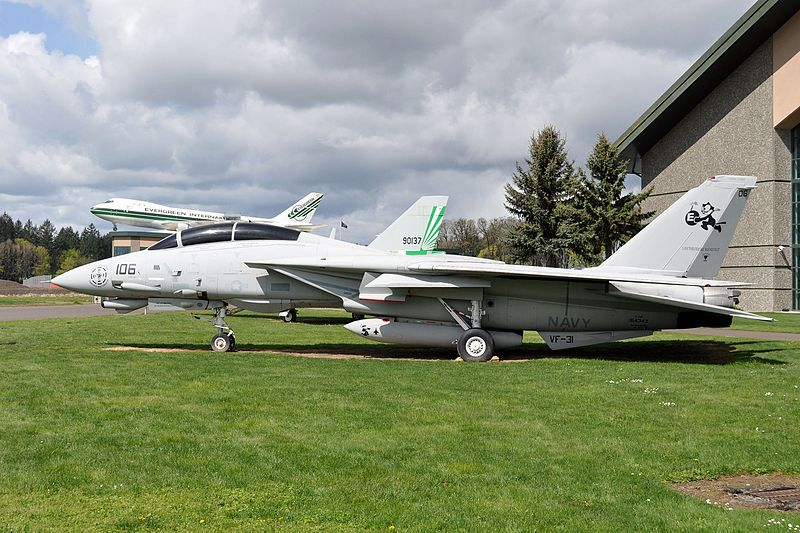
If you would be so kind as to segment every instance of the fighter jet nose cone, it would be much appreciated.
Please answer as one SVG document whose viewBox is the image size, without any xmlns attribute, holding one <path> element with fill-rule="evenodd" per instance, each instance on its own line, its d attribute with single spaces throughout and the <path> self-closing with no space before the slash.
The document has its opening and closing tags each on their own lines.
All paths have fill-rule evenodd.
<svg viewBox="0 0 800 533">
<path fill-rule="evenodd" d="M 92 263 L 92 264 L 81 266 L 59 275 L 52 279 L 51 283 L 65 289 L 77 292 L 92 294 L 96 292 L 109 284 L 109 273 L 106 267 L 98 263 Z"/>
<path fill-rule="evenodd" d="M 51 283 L 64 289 L 80 292 L 81 285 L 79 281 L 82 277 L 77 272 L 84 269 L 79 267 L 61 274 L 52 279 Z"/>
<path fill-rule="evenodd" d="M 63 273 L 51 279 L 50 282 L 51 284 L 61 288 L 65 288 L 63 285 L 64 281 L 63 277 Z"/>
</svg>

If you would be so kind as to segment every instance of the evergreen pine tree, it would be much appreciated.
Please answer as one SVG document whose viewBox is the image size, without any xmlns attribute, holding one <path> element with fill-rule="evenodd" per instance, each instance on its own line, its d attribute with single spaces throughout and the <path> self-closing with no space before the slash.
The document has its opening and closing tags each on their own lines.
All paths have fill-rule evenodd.
<svg viewBox="0 0 800 533">
<path fill-rule="evenodd" d="M 37 228 L 29 218 L 26 222 L 21 228 L 17 235 L 17 238 L 21 238 L 29 242 L 33 242 L 35 240 Z"/>
<path fill-rule="evenodd" d="M 619 245 L 624 243 L 642 229 L 644 222 L 652 216 L 654 212 L 642 212 L 642 204 L 649 195 L 651 190 L 636 193 L 624 194 L 624 183 L 627 173 L 627 162 L 620 159 L 618 151 L 608 140 L 604 134 L 600 134 L 586 165 L 589 175 L 579 173 L 574 182 L 574 188 L 567 211 L 567 232 L 574 236 L 572 247 L 575 254 L 587 264 L 598 263 L 612 254 Z"/>
<path fill-rule="evenodd" d="M 48 218 L 37 227 L 35 234 L 33 244 L 42 246 L 48 250 L 48 252 L 52 251 L 56 232 L 55 228 Z"/>
<path fill-rule="evenodd" d="M 111 233 L 107 233 L 102 235 L 99 241 L 98 246 L 98 252 L 99 254 L 96 259 L 103 259 L 110 258 L 112 254 L 113 235 Z"/>
<path fill-rule="evenodd" d="M 517 262 L 553 267 L 566 266 L 567 253 L 558 205 L 565 200 L 568 190 L 568 186 L 574 175 L 573 165 L 567 158 L 564 140 L 553 126 L 548 126 L 530 137 L 529 158 L 525 159 L 525 168 L 518 162 L 510 184 L 506 185 L 506 209 L 519 219 L 519 224 L 512 232 L 509 238 L 513 259 Z"/>
<path fill-rule="evenodd" d="M 13 240 L 16 236 L 14 226 L 14 222 L 12 218 L 5 212 L 0 216 L 0 242 L 4 242 L 9 239 Z"/>
<path fill-rule="evenodd" d="M 104 257 L 103 243 L 99 232 L 92 222 L 81 232 L 80 239 L 80 244 L 79 249 L 81 254 L 94 260 L 96 260 Z"/>
</svg>

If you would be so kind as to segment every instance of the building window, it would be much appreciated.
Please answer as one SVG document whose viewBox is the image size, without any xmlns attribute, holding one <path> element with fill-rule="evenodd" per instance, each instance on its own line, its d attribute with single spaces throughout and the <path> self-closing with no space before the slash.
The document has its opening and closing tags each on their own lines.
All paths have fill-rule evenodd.
<svg viewBox="0 0 800 533">
<path fill-rule="evenodd" d="M 129 246 L 114 246 L 113 251 L 113 256 L 118 256 L 131 253 L 131 247 Z"/>
<path fill-rule="evenodd" d="M 791 139 L 792 147 L 792 308 L 795 310 L 800 310 L 800 126 L 796 126 L 792 131 Z"/>
</svg>

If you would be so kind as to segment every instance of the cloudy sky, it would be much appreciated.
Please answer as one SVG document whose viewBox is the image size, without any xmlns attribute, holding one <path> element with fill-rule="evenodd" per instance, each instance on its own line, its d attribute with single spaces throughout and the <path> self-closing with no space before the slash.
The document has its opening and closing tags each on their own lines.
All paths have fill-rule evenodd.
<svg viewBox="0 0 800 533">
<path fill-rule="evenodd" d="M 449 217 L 503 216 L 503 187 L 526 152 L 531 132 L 553 123 L 566 136 L 571 158 L 581 165 L 600 131 L 615 139 L 751 5 L 753 0 L 681 0 L 670 2 L 631 0 L 488 0 L 375 2 L 363 0 L 288 2 L 264 0 L 145 0 L 134 2 L 123 0 L 0 0 L 0 209 L 17 218 L 81 228 L 93 221 L 104 232 L 112 226 L 90 215 L 88 206 L 116 195 L 208 210 L 272 216 L 312 189 L 326 194 L 315 221 L 332 224 L 348 222 L 347 239 L 365 242 L 422 194 L 449 194 Z"/>
</svg>

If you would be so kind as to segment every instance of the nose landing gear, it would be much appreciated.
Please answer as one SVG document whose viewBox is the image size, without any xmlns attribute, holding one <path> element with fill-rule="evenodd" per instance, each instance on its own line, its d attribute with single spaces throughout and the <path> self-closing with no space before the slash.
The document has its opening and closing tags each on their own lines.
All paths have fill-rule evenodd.
<svg viewBox="0 0 800 533">
<path fill-rule="evenodd" d="M 194 318 L 211 323 L 217 330 L 217 334 L 212 337 L 211 344 L 211 349 L 216 352 L 227 352 L 235 349 L 236 341 L 234 332 L 225 321 L 225 318 L 231 314 L 227 308 L 227 304 L 223 304 L 215 309 L 214 319 L 210 320 L 194 315 Z"/>
<path fill-rule="evenodd" d="M 235 338 L 231 332 L 227 334 L 218 334 L 213 337 L 211 343 L 211 347 L 213 351 L 218 352 L 225 352 L 233 350 L 235 346 Z"/>
</svg>

